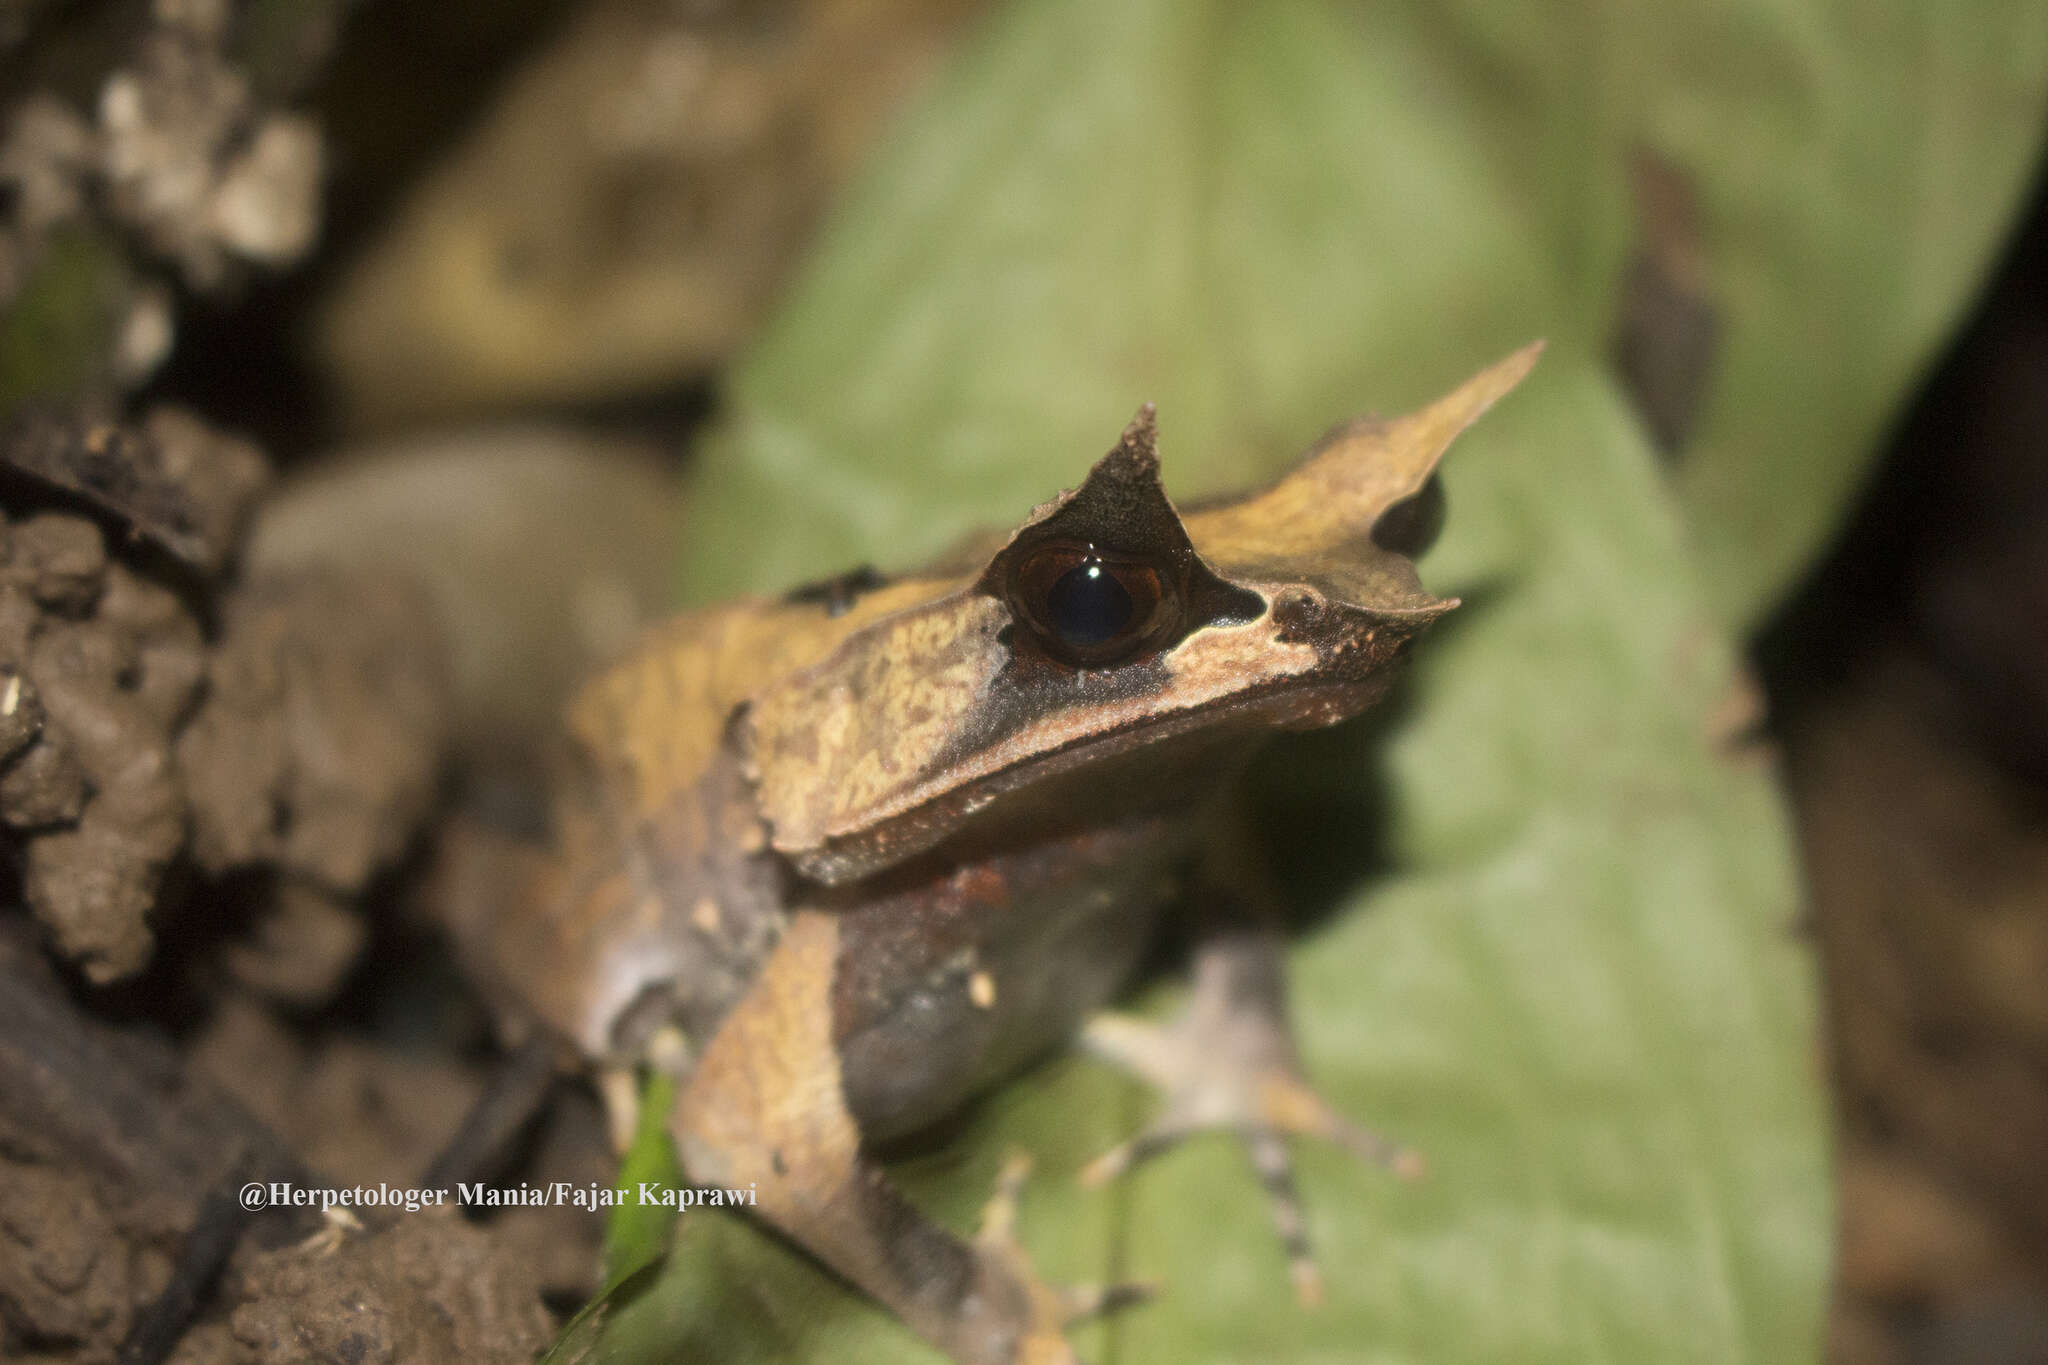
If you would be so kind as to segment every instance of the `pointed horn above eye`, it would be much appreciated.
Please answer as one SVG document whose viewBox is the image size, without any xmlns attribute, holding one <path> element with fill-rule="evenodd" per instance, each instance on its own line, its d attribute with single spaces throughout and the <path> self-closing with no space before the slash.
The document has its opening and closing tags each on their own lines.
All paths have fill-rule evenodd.
<svg viewBox="0 0 2048 1365">
<path fill-rule="evenodd" d="M 1515 351 L 1424 408 L 1392 420 L 1368 419 L 1350 424 L 1327 437 L 1287 482 L 1302 478 L 1330 485 L 1330 494 L 1340 500 L 1356 523 L 1368 530 L 1385 510 L 1421 491 L 1453 441 L 1530 372 L 1546 344 L 1539 340 Z"/>
<path fill-rule="evenodd" d="M 1156 407 L 1152 402 L 1144 402 L 1120 436 L 1118 444 L 1101 463 L 1120 459 L 1146 469 L 1155 477 L 1159 467 Z"/>
<path fill-rule="evenodd" d="M 1187 525 L 1201 549 L 1227 563 L 1326 553 L 1368 537 L 1384 512 L 1421 490 L 1454 439 L 1527 375 L 1544 347 L 1538 340 L 1480 372 L 1440 399 L 1410 414 L 1392 419 L 1364 418 L 1345 425 L 1324 438 L 1295 469 L 1262 493 L 1189 517 Z"/>
<path fill-rule="evenodd" d="M 1129 517 L 1129 509 L 1138 504 L 1167 506 L 1162 486 L 1155 404 L 1144 403 L 1121 433 L 1117 443 L 1091 469 L 1080 488 L 1065 499 L 1061 510 L 1071 513 L 1078 505 L 1095 507 L 1097 518 L 1119 519 Z"/>
<path fill-rule="evenodd" d="M 1124 429 L 1115 445 L 1093 466 L 1078 488 L 1039 508 L 1013 537 L 1005 552 L 1055 536 L 1112 547 L 1128 552 L 1151 553 L 1178 558 L 1192 554 L 1185 531 L 1161 483 L 1155 405 L 1146 402 Z"/>
</svg>

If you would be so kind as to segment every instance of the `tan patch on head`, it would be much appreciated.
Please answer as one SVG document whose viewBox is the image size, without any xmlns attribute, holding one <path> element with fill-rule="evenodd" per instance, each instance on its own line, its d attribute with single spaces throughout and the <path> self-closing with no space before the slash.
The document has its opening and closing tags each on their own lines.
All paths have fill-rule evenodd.
<svg viewBox="0 0 2048 1365">
<path fill-rule="evenodd" d="M 944 595 L 958 585 L 947 581 L 910 579 L 865 594 L 836 618 L 816 604 L 747 601 L 681 616 L 651 632 L 640 645 L 587 685 L 570 706 L 569 729 L 634 815 L 649 816 L 701 777 L 722 745 L 732 713 L 759 690 L 818 662 L 855 632 L 891 614 Z"/>
<path fill-rule="evenodd" d="M 995 639 L 1011 618 L 1000 601 L 977 594 L 963 594 L 880 623 L 826 666 L 790 678 L 758 695 L 747 713 L 748 761 L 760 784 L 762 811 L 773 827 L 775 846 L 785 848 L 823 837 L 908 788 L 959 738 L 1008 653 Z"/>
</svg>

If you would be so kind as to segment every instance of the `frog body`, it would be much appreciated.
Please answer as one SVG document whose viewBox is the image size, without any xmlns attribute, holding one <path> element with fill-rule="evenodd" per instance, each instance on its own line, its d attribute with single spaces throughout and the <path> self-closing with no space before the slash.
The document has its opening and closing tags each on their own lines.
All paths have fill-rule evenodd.
<svg viewBox="0 0 2048 1365">
<path fill-rule="evenodd" d="M 758 1213 L 965 1365 L 1071 1360 L 1062 1328 L 1074 1305 L 1041 1284 L 1005 1235 L 960 1239 L 909 1208 L 868 1160 L 872 1144 L 917 1131 L 1076 1035 L 1164 1088 L 1167 1110 L 1146 1138 L 1104 1159 L 1109 1174 L 1198 1127 L 1234 1126 L 1252 1140 L 1305 1295 L 1313 1275 L 1280 1139 L 1314 1133 L 1396 1161 L 1395 1150 L 1329 1112 L 1303 1080 L 1287 1028 L 1271 899 L 1231 858 L 1232 788 L 1266 737 L 1344 720 L 1382 695 L 1410 641 L 1453 604 L 1424 593 L 1397 529 L 1453 437 L 1517 382 L 1536 358 L 1531 346 L 1410 417 L 1340 427 L 1273 486 L 1181 513 L 1164 494 L 1149 407 L 1080 485 L 946 566 L 885 580 L 866 570 L 786 596 L 693 612 L 658 629 L 586 687 L 571 707 L 549 853 L 529 859 L 497 914 L 457 929 L 465 954 L 513 1014 L 561 1037 L 595 1065 L 630 1065 L 658 1034 L 686 1039 L 671 1127 L 691 1180 L 759 1189 Z M 1092 1016 L 1128 983 L 1170 913 L 1196 915 L 1196 990 L 1188 1018 L 1170 1030 Z"/>
</svg>

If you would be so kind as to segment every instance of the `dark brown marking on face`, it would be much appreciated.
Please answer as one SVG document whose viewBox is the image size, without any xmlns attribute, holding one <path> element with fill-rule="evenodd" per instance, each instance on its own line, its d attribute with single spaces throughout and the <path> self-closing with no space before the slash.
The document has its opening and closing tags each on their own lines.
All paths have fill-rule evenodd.
<svg viewBox="0 0 2048 1365">
<path fill-rule="evenodd" d="M 1259 594 L 1224 581 L 1200 558 L 1161 483 L 1154 409 L 1147 403 L 1075 493 L 1020 530 L 988 565 L 975 589 L 1006 603 L 1013 619 L 996 638 L 1009 654 L 971 728 L 964 728 L 925 768 L 926 773 L 946 772 L 959 758 L 1016 734 L 1056 711 L 1138 699 L 1164 690 L 1171 680 L 1162 655 L 1198 629 L 1256 620 L 1266 609 Z M 1058 638 L 1048 587 L 1033 570 L 1049 557 L 1085 562 L 1090 558 L 1132 566 L 1155 579 L 1160 600 L 1149 621 L 1138 621 L 1128 640 L 1080 653 Z"/>
<path fill-rule="evenodd" d="M 966 757 L 1022 732 L 1042 718 L 1060 710 L 1096 708 L 1160 693 L 1171 679 L 1157 653 L 1114 670 L 1077 670 L 1028 655 L 1014 656 L 997 677 L 973 727 L 954 736 L 924 770 L 925 777 L 945 773 Z"/>
<path fill-rule="evenodd" d="M 1404 648 L 1429 622 L 1395 617 L 1377 621 L 1342 603 L 1335 602 L 1305 584 L 1277 593 L 1273 605 L 1275 640 L 1282 644 L 1306 644 L 1318 651 L 1317 676 L 1328 682 L 1354 681 L 1375 670 L 1395 664 Z"/>
</svg>

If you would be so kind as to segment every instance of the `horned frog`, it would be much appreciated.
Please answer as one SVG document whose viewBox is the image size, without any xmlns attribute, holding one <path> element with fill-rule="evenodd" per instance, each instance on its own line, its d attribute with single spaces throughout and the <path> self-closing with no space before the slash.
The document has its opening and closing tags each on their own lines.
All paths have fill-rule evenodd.
<svg viewBox="0 0 2048 1365">
<path fill-rule="evenodd" d="M 680 1084 L 668 1125 L 691 1182 L 755 1191 L 757 1214 L 963 1365 L 1071 1362 L 1066 1323 L 1103 1296 L 1048 1288 L 1008 1235 L 1014 1167 L 981 1235 L 970 1240 L 937 1225 L 904 1199 L 867 1155 L 874 1144 L 919 1130 L 1074 1037 L 1163 1090 L 1164 1108 L 1149 1128 L 1088 1168 L 1099 1181 L 1199 1129 L 1232 1129 L 1249 1144 L 1304 1298 L 1318 1286 L 1293 1188 L 1287 1139 L 1326 1138 L 1400 1170 L 1414 1158 L 1333 1111 L 1304 1078 L 1285 1011 L 1282 944 L 1271 892 L 1236 850 L 1231 793 L 1250 756 L 1275 732 L 1330 726 L 1381 697 L 1411 640 L 1455 604 L 1422 591 L 1403 528 L 1445 448 L 1534 364 L 1531 345 L 1415 414 L 1340 427 L 1274 485 L 1181 514 L 1164 494 L 1149 406 L 1076 488 L 945 565 L 884 580 L 866 570 L 786 595 L 689 613 L 656 630 L 584 688 L 571 706 L 549 852 L 530 857 L 505 903 L 456 929 L 465 956 L 513 1018 L 617 1075 L 657 1050 Z M 1192 916 L 1194 991 L 1184 1017 L 1164 1028 L 1100 1010 L 1127 983 L 1169 913 Z"/>
</svg>

